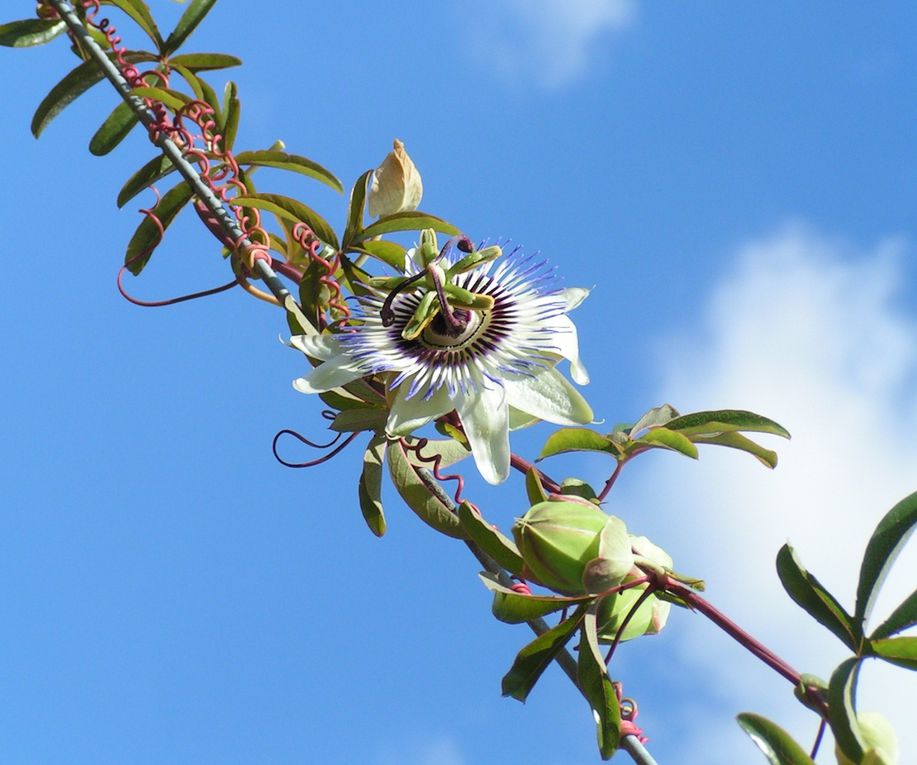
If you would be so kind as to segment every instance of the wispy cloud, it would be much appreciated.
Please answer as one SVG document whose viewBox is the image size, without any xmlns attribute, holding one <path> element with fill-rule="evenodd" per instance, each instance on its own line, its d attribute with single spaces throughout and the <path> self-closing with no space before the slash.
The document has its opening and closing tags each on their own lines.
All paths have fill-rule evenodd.
<svg viewBox="0 0 917 765">
<path fill-rule="evenodd" d="M 707 408 L 749 408 L 775 418 L 793 432 L 793 441 L 775 443 L 782 461 L 773 474 L 743 454 L 707 447 L 697 465 L 662 456 L 634 477 L 623 498 L 629 507 L 645 507 L 636 531 L 648 534 L 674 556 L 679 570 L 707 578 L 709 598 L 802 670 L 826 676 L 846 652 L 839 642 L 792 604 L 777 580 L 773 561 L 780 544 L 789 539 L 811 571 L 851 609 L 858 569 L 866 539 L 881 515 L 917 486 L 917 442 L 911 437 L 917 422 L 917 323 L 895 303 L 903 269 L 902 242 L 888 241 L 864 252 L 800 226 L 791 226 L 739 249 L 735 270 L 714 289 L 699 325 L 663 343 L 661 397 L 685 411 Z M 815 732 L 812 716 L 796 704 L 785 684 L 746 658 L 698 617 L 683 616 L 671 626 L 688 636 L 679 666 L 700 671 L 691 694 L 697 719 L 685 733 L 696 738 L 680 762 L 713 765 L 754 760 L 754 748 L 736 726 L 720 728 L 720 721 L 745 709 L 768 714 L 809 743 Z M 861 709 L 879 709 L 895 723 L 902 743 L 902 762 L 917 761 L 917 735 L 911 717 L 917 705 L 917 683 L 905 671 L 868 667 L 864 673 Z M 875 613 L 878 621 L 913 588 L 917 554 L 912 544 L 896 563 Z M 710 719 L 716 720 L 716 746 L 710 746 Z M 833 762 L 829 743 L 823 761 Z"/>
<path fill-rule="evenodd" d="M 488 0 L 475 4 L 475 10 L 468 16 L 473 19 L 473 33 L 475 57 L 482 65 L 517 83 L 526 84 L 531 83 L 550 88 L 563 86 L 581 77 L 604 50 L 604 44 L 616 32 L 630 25 L 635 16 L 636 5 L 633 0 Z"/>
</svg>

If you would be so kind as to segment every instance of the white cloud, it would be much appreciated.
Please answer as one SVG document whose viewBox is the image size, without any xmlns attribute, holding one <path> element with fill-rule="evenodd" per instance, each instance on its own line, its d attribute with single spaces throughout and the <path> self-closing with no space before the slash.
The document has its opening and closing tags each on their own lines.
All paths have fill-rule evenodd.
<svg viewBox="0 0 917 765">
<path fill-rule="evenodd" d="M 488 0 L 477 5 L 468 16 L 473 19 L 472 39 L 475 56 L 483 66 L 497 71 L 512 82 L 523 82 L 534 78 L 537 84 L 551 88 L 566 85 L 583 75 L 602 48 L 602 43 L 615 32 L 627 27 L 635 16 L 636 4 L 630 0 L 498 0 Z"/>
<path fill-rule="evenodd" d="M 713 408 L 748 408 L 775 418 L 793 432 L 793 441 L 772 443 L 782 462 L 772 473 L 744 454 L 706 446 L 698 464 L 666 455 L 641 457 L 649 463 L 621 487 L 631 525 L 670 551 L 679 570 L 708 579 L 708 598 L 801 670 L 826 676 L 846 653 L 842 645 L 791 602 L 778 583 L 773 562 L 779 546 L 789 538 L 806 566 L 851 609 L 862 549 L 877 521 L 894 503 L 917 488 L 917 384 L 917 323 L 896 306 L 896 284 L 901 282 L 903 243 L 890 240 L 864 252 L 796 225 L 739 249 L 736 269 L 716 287 L 697 326 L 662 344 L 663 382 L 659 396 L 683 411 Z M 739 654 L 702 617 L 682 615 L 673 626 L 687 636 L 678 668 L 705 673 L 696 684 L 696 715 L 716 721 L 716 741 L 710 741 L 710 723 L 691 726 L 681 762 L 711 764 L 755 761 L 754 748 L 735 725 L 725 734 L 719 722 L 740 710 L 758 711 L 780 722 L 808 746 L 815 733 L 813 718 L 793 701 L 787 685 Z M 871 665 L 864 671 L 860 709 L 879 709 L 894 722 L 902 742 L 901 762 L 917 762 L 917 737 L 912 716 L 917 704 L 917 685 L 913 673 Z M 913 588 L 917 571 L 917 550 L 912 543 L 894 567 L 872 621 L 876 623 Z M 833 762 L 830 743 L 818 761 Z"/>
</svg>

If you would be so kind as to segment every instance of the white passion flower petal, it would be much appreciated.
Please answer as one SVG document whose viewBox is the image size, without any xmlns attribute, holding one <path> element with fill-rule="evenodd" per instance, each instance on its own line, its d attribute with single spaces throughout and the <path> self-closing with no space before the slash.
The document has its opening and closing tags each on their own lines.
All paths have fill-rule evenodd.
<svg viewBox="0 0 917 765">
<path fill-rule="evenodd" d="M 560 316 L 552 321 L 552 328 L 555 333 L 554 339 L 560 355 L 570 361 L 570 373 L 574 381 L 581 385 L 587 385 L 590 380 L 588 372 L 580 360 L 577 331 L 573 322 L 566 316 Z"/>
<path fill-rule="evenodd" d="M 577 308 L 589 295 L 591 291 L 590 289 L 576 287 L 574 288 L 565 288 L 563 291 L 563 295 L 567 306 L 566 311 L 568 312 Z"/>
<path fill-rule="evenodd" d="M 491 384 L 491 388 L 486 388 L 481 385 L 472 395 L 462 398 L 458 403 L 457 410 L 479 471 L 486 481 L 492 484 L 502 483 L 508 477 L 510 466 L 510 456 L 508 410 L 505 391 L 502 386 Z"/>
<path fill-rule="evenodd" d="M 335 336 L 328 334 L 322 335 L 297 335 L 290 338 L 288 345 L 293 348 L 302 352 L 309 357 L 318 359 L 322 361 L 327 361 L 342 353 L 340 344 Z"/>
<path fill-rule="evenodd" d="M 325 392 L 344 385 L 363 376 L 365 372 L 360 365 L 350 357 L 344 354 L 339 354 L 316 367 L 308 374 L 293 381 L 293 387 L 298 391 L 304 393 L 318 393 Z"/>
<path fill-rule="evenodd" d="M 563 425 L 577 425 L 589 423 L 593 418 L 592 409 L 578 391 L 553 367 L 541 367 L 532 371 L 531 376 L 508 379 L 504 380 L 509 405 L 551 423 Z"/>
<path fill-rule="evenodd" d="M 406 382 L 401 384 L 395 393 L 385 430 L 389 435 L 397 437 L 406 435 L 428 423 L 437 417 L 452 411 L 455 407 L 447 392 L 444 388 L 437 389 L 427 400 L 417 393 L 408 399 L 410 385 Z"/>
</svg>

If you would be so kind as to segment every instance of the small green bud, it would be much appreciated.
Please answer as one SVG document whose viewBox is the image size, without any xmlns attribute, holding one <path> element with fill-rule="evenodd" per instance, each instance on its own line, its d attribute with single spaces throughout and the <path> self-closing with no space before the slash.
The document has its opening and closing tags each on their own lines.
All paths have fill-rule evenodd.
<svg viewBox="0 0 917 765">
<path fill-rule="evenodd" d="M 857 763 L 851 760 L 836 745 L 835 750 L 838 765 L 898 765 L 898 744 L 895 732 L 888 720 L 881 714 L 874 712 L 862 712 L 857 714 L 857 721 L 864 744 L 864 757 Z"/>
<path fill-rule="evenodd" d="M 547 501 L 536 504 L 521 518 L 517 519 L 513 529 L 513 534 L 528 572 L 536 580 L 548 588 L 562 593 L 581 594 L 586 591 L 582 580 L 586 565 L 598 556 L 601 532 L 610 518 L 597 507 L 566 501 Z"/>
<path fill-rule="evenodd" d="M 419 172 L 405 150 L 402 142 L 396 138 L 393 144 L 393 149 L 386 157 L 378 168 L 373 171 L 368 187 L 367 194 L 368 211 L 371 217 L 380 217 L 406 211 L 412 211 L 417 208 L 422 198 L 423 188 L 421 177 Z"/>
</svg>

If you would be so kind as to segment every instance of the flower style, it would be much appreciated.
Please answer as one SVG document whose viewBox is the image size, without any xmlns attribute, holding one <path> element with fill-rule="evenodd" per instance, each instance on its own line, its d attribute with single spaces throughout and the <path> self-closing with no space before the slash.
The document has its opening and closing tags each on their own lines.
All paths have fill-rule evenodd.
<svg viewBox="0 0 917 765">
<path fill-rule="evenodd" d="M 373 280 L 392 288 L 387 296 L 361 296 L 357 323 L 350 332 L 292 337 L 291 346 L 322 362 L 307 375 L 294 381 L 294 389 L 306 393 L 324 392 L 365 376 L 381 375 L 390 409 L 385 432 L 392 437 L 404 436 L 453 410 L 457 413 L 480 473 L 490 484 L 506 480 L 510 466 L 509 430 L 539 419 L 566 425 L 590 423 L 594 416 L 586 400 L 554 367 L 563 357 L 571 361 L 571 376 L 579 385 L 588 383 L 588 374 L 579 359 L 576 328 L 566 314 L 588 296 L 585 289 L 559 289 L 552 269 L 517 248 L 497 264 L 493 263 L 503 253 L 498 246 L 475 251 L 465 239 L 458 248 L 469 254 L 455 262 L 449 254 L 453 240 L 436 255 L 435 233 L 424 231 L 421 246 L 407 252 L 406 277 Z"/>
</svg>

